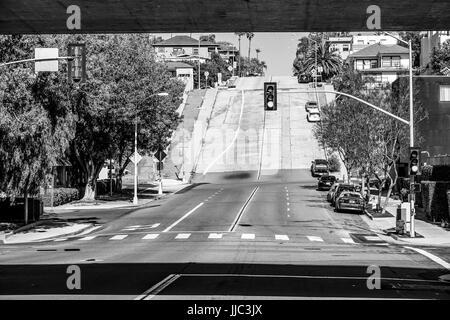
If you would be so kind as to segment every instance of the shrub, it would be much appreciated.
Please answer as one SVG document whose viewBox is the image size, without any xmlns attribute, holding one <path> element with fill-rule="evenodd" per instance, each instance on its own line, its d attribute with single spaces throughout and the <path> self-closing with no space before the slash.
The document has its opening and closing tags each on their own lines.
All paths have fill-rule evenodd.
<svg viewBox="0 0 450 320">
<path fill-rule="evenodd" d="M 423 181 L 450 181 L 450 165 L 436 165 L 432 166 L 430 165 L 422 166 L 420 180 Z"/>
<path fill-rule="evenodd" d="M 109 193 L 110 191 L 110 179 L 105 179 L 107 180 L 99 180 L 97 181 L 96 190 L 96 194 L 97 196 L 101 195 L 105 195 Z M 115 179 L 112 179 L 112 185 L 114 191 L 116 186 L 116 182 Z"/>
<path fill-rule="evenodd" d="M 434 221 L 449 220 L 449 208 L 447 196 L 447 192 L 450 188 L 450 182 L 445 182 L 427 181 L 422 183 L 422 201 L 425 211 L 427 218 Z"/>
<path fill-rule="evenodd" d="M 334 154 L 332 154 L 332 155 L 328 157 L 328 161 L 329 167 L 330 172 L 336 172 L 340 171 L 340 165 L 339 158 Z"/>
<path fill-rule="evenodd" d="M 72 201 L 79 200 L 80 197 L 78 189 L 74 188 L 55 188 L 53 192 L 53 206 L 58 206 Z M 44 194 L 42 198 L 45 207 L 46 206 L 51 206 L 51 190 L 50 190 L 45 194 Z"/>
</svg>

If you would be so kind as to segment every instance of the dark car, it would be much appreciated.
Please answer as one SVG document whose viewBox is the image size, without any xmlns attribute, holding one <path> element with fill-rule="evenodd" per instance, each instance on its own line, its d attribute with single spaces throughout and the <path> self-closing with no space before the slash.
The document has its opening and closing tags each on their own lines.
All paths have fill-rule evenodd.
<svg viewBox="0 0 450 320">
<path fill-rule="evenodd" d="M 331 201 L 333 206 L 337 205 L 336 204 L 336 200 L 341 194 L 341 193 L 345 191 L 350 192 L 355 192 L 359 191 L 360 188 L 358 186 L 351 184 L 340 184 L 333 195 L 332 201 Z"/>
<path fill-rule="evenodd" d="M 302 73 L 298 75 L 298 83 L 308 83 L 312 82 L 312 78 L 310 74 L 304 73 Z"/>
<path fill-rule="evenodd" d="M 336 177 L 332 175 L 324 175 L 320 177 L 318 183 L 318 190 L 330 190 L 331 186 L 336 182 Z"/>
<path fill-rule="evenodd" d="M 335 211 L 338 212 L 342 210 L 345 210 L 356 211 L 362 214 L 365 208 L 365 202 L 363 198 L 360 193 L 356 192 L 353 192 L 343 191 L 336 200 Z"/>
<path fill-rule="evenodd" d="M 308 112 L 311 110 L 309 109 L 318 109 L 318 105 L 316 101 L 308 101 L 307 103 L 306 101 L 305 107 L 305 111 Z"/>
<path fill-rule="evenodd" d="M 314 177 L 326 175 L 329 175 L 329 170 L 328 161 L 324 159 L 314 159 L 316 160 L 312 161 L 311 170 L 311 175 Z"/>
</svg>

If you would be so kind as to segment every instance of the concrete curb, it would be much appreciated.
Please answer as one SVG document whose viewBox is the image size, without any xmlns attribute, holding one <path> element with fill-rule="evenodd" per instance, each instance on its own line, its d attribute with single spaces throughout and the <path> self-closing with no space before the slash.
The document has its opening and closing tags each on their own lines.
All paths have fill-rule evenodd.
<svg viewBox="0 0 450 320">
<path fill-rule="evenodd" d="M 4 244 L 23 244 L 41 242 L 49 241 L 55 239 L 65 237 L 69 237 L 78 235 L 84 233 L 91 233 L 89 232 L 85 232 L 89 229 L 93 229 L 92 231 L 98 230 L 101 228 L 94 228 L 96 224 L 90 223 L 89 225 L 77 231 L 68 233 L 63 233 L 56 236 L 45 237 L 40 239 L 33 240 L 28 242 L 14 242 L 6 243 L 3 240 Z M 8 239 L 8 235 L 6 235 L 4 240 Z M 9 234 L 10 237 L 13 234 Z"/>
<path fill-rule="evenodd" d="M 364 214 L 370 218 L 372 220 L 374 220 L 374 218 L 372 214 L 370 214 L 365 208 L 364 213 Z"/>
</svg>

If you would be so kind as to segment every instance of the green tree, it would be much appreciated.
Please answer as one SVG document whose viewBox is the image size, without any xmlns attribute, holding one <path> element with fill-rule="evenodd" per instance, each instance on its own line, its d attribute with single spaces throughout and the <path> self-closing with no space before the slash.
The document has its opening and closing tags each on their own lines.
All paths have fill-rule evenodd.
<svg viewBox="0 0 450 320">
<path fill-rule="evenodd" d="M 413 67 L 415 68 L 419 68 L 420 66 L 421 43 L 421 39 L 420 32 L 401 32 L 399 36 L 403 39 L 401 40 L 407 41 L 411 40 L 412 44 L 412 53 Z M 408 45 L 400 41 L 398 45 L 406 47 L 409 49 Z"/>
<path fill-rule="evenodd" d="M 322 41 L 317 43 L 317 45 L 312 46 L 308 52 L 303 64 L 303 68 L 304 72 L 311 73 L 314 68 L 317 60 L 317 66 L 320 67 L 321 66 L 323 70 L 322 75 L 322 80 L 327 80 L 339 74 L 342 68 L 342 58 L 338 55 L 336 50 L 331 50 L 330 46 L 330 42 L 324 42 Z"/>
<path fill-rule="evenodd" d="M 23 196 L 25 200 L 25 223 L 28 219 L 27 212 L 27 203 L 29 195 L 35 195 L 46 180 L 46 176 L 59 158 L 63 157 L 74 134 L 74 120 L 72 116 L 68 94 L 64 89 L 66 79 L 62 74 L 54 73 L 42 73 L 34 75 L 32 65 L 22 64 L 24 65 L 12 65 L 2 70 L 0 77 L 0 93 L 2 91 L 0 109 L 0 189 L 8 196 L 12 198 Z M 34 36 L 9 36 L 0 38 L 0 54 L 2 61 L 14 61 L 29 58 L 33 55 L 34 46 L 46 43 L 42 37 Z"/>
<path fill-rule="evenodd" d="M 447 68 L 445 67 L 450 68 L 450 40 L 446 40 L 440 48 L 434 48 L 432 53 L 431 55 L 430 68 L 432 73 L 435 74 L 442 74 L 442 69 Z"/>
</svg>

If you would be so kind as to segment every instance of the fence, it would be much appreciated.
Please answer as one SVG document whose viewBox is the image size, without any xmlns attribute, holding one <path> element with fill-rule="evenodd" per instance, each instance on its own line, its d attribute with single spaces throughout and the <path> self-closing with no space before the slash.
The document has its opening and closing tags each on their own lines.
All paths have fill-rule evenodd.
<svg viewBox="0 0 450 320">
<path fill-rule="evenodd" d="M 450 165 L 450 155 L 446 155 L 448 154 L 444 155 L 440 155 L 429 157 L 425 157 L 424 159 L 427 165 Z"/>
</svg>

